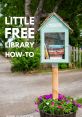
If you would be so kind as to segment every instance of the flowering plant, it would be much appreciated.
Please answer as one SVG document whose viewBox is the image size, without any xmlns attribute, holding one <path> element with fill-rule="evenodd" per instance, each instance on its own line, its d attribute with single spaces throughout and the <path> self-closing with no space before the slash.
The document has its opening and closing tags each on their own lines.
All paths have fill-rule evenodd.
<svg viewBox="0 0 82 117">
<path fill-rule="evenodd" d="M 67 114 L 74 112 L 75 112 L 79 109 L 78 108 L 82 107 L 81 105 L 77 103 L 74 99 L 68 96 L 68 97 L 65 96 L 61 94 L 59 94 L 58 99 L 54 100 L 52 97 L 52 94 L 48 94 L 50 95 L 45 95 L 41 96 L 36 99 L 35 103 L 38 107 L 40 111 L 43 111 L 50 114 L 62 115 Z"/>
</svg>

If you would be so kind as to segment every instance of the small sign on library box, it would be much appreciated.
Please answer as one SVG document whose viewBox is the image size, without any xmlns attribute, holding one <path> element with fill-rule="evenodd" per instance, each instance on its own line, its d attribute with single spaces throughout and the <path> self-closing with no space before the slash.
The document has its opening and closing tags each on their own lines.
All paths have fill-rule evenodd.
<svg viewBox="0 0 82 117">
<path fill-rule="evenodd" d="M 46 19 L 43 23 L 39 29 L 40 30 L 41 44 L 41 62 L 44 63 L 68 63 L 69 61 L 69 30 L 73 30 L 68 26 L 68 24 L 64 22 L 62 18 L 55 13 L 51 13 Z"/>
</svg>

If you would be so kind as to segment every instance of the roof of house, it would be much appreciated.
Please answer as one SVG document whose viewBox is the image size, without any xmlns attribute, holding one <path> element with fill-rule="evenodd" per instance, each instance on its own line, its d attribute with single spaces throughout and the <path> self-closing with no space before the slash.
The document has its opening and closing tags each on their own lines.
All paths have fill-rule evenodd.
<svg viewBox="0 0 82 117">
<path fill-rule="evenodd" d="M 53 16 L 56 16 L 66 27 L 72 31 L 73 31 L 67 23 L 56 13 L 54 12 L 52 13 L 50 13 L 50 14 L 44 21 L 41 25 L 39 29 L 40 30 L 47 21 L 47 20 Z"/>
</svg>

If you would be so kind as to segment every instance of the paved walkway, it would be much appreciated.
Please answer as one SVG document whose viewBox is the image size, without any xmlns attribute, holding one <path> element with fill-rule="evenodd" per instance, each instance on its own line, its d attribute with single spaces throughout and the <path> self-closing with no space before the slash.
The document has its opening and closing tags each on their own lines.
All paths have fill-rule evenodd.
<svg viewBox="0 0 82 117">
<path fill-rule="evenodd" d="M 7 117 L 9 115 L 28 115 L 29 112 L 31 114 L 29 114 L 30 116 L 28 117 L 39 117 L 39 113 L 36 113 L 35 110 L 34 99 L 38 96 L 45 94 L 51 93 L 52 92 L 51 81 L 51 73 L 43 74 L 39 74 L 31 75 L 19 73 L 11 73 L 10 69 L 11 67 L 11 65 L 8 59 L 3 58 L 5 57 L 0 56 L 0 117 Z M 75 97 L 75 98 L 82 97 L 82 71 L 80 70 L 81 71 L 75 70 L 77 71 L 73 71 L 61 72 L 59 74 L 59 83 L 60 83 L 59 87 L 59 91 L 64 94 L 67 95 Z M 77 114 L 77 117 L 82 117 L 82 109 L 80 109 Z"/>
<path fill-rule="evenodd" d="M 15 74 L 9 73 L 0 73 L 0 115 L 1 115 L 0 117 L 6 117 L 8 115 L 28 115 L 26 114 L 30 113 L 34 114 L 34 116 L 38 117 L 40 116 L 36 113 L 32 113 L 35 111 L 35 107 L 34 102 L 35 97 L 45 94 L 51 93 L 51 73 L 43 74 L 31 75 L 25 74 L 13 73 Z M 59 79 L 60 84 L 59 87 L 59 91 L 64 94 L 67 95 L 69 95 L 78 98 L 78 97 L 82 97 L 82 71 L 74 71 L 72 72 L 60 72 Z M 81 117 L 82 115 L 82 109 L 80 114 L 79 112 L 80 115 L 76 117 Z"/>
<path fill-rule="evenodd" d="M 0 74 L 1 72 L 8 73 L 6 72 L 11 72 L 11 66 L 10 61 L 6 58 L 0 55 Z"/>
</svg>

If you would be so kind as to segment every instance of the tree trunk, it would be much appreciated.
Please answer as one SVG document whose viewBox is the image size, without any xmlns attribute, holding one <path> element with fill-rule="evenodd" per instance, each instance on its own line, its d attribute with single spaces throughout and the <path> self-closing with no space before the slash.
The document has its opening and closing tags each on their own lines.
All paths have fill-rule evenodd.
<svg viewBox="0 0 82 117">
<path fill-rule="evenodd" d="M 37 32 L 40 22 L 41 17 L 44 17 L 48 15 L 49 14 L 43 15 L 42 12 L 43 8 L 44 0 L 40 0 L 36 11 L 34 17 L 35 15 L 35 24 L 34 29 L 35 27 L 35 34 Z M 31 0 L 25 0 L 25 15 L 27 18 L 27 19 L 31 16 L 31 12 L 30 7 Z M 59 0 L 54 8 L 53 12 L 57 12 L 61 3 L 63 2 L 63 0 Z"/>
<path fill-rule="evenodd" d="M 40 23 L 41 15 L 43 7 L 44 0 L 40 0 L 39 4 L 35 13 L 35 34 L 37 31 Z"/>
<path fill-rule="evenodd" d="M 25 15 L 28 19 L 31 15 L 31 13 L 30 6 L 31 0 L 25 0 Z"/>
</svg>

